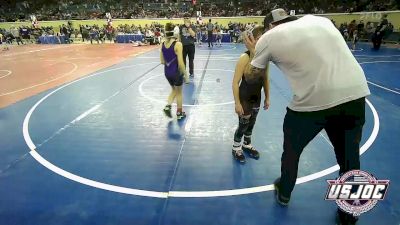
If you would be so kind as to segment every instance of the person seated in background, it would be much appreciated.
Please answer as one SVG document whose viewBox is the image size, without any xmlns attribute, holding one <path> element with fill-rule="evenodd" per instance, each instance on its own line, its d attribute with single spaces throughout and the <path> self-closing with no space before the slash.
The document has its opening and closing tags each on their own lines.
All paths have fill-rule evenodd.
<svg viewBox="0 0 400 225">
<path fill-rule="evenodd" d="M 147 42 L 151 45 L 155 44 L 156 40 L 155 42 L 155 37 L 154 33 L 150 30 L 152 29 L 146 29 L 145 32 L 145 38 L 146 42 Z"/>
<path fill-rule="evenodd" d="M 368 41 L 370 41 L 371 40 L 374 33 L 375 27 L 374 29 L 373 23 L 369 22 L 367 22 L 365 29 Z"/>
<path fill-rule="evenodd" d="M 384 39 L 386 39 L 394 32 L 394 28 L 393 24 L 389 22 L 385 33 Z"/>
<path fill-rule="evenodd" d="M 99 31 L 99 40 L 102 42 L 100 43 L 104 43 L 106 38 L 106 33 L 104 28 L 101 28 Z"/>
<path fill-rule="evenodd" d="M 64 35 L 65 41 L 66 43 L 70 43 L 69 38 L 69 32 L 66 26 L 64 25 L 66 24 L 63 24 L 60 29 L 61 36 L 62 35 Z M 52 35 L 51 33 L 51 29 L 49 32 L 50 35 Z"/>
<path fill-rule="evenodd" d="M 30 42 L 30 29 L 28 27 L 24 26 L 20 28 L 20 31 L 23 41 L 25 41 L 25 43 Z"/>
<path fill-rule="evenodd" d="M 222 45 L 222 30 L 218 28 L 217 30 L 216 28 L 216 45 L 218 45 L 218 43 L 220 48 Z"/>
<path fill-rule="evenodd" d="M 156 28 L 155 31 L 155 33 L 154 34 L 157 41 L 157 44 L 161 44 L 162 36 L 162 32 L 161 34 L 160 28 Z"/>
<path fill-rule="evenodd" d="M 348 30 L 346 26 L 343 31 L 343 36 L 346 41 L 348 41 L 350 36 Z"/>
<path fill-rule="evenodd" d="M 93 38 L 99 45 L 99 32 L 96 27 L 97 26 L 93 26 L 89 34 L 90 36 L 90 43 L 93 44 Z"/>
<path fill-rule="evenodd" d="M 110 42 L 111 43 L 113 39 L 114 29 L 111 25 L 107 25 L 106 30 L 106 36 L 107 38 Z"/>
<path fill-rule="evenodd" d="M 354 30 L 353 34 L 352 43 L 352 49 L 353 51 L 356 50 L 356 45 L 359 39 L 358 32 L 358 30 Z"/>
<path fill-rule="evenodd" d="M 235 43 L 239 43 L 239 38 L 241 35 L 240 36 L 241 32 L 239 26 L 235 26 L 234 30 L 233 31 L 232 41 Z"/>
<path fill-rule="evenodd" d="M 24 44 L 20 36 L 20 33 L 19 29 L 18 29 L 14 26 L 12 26 L 10 30 L 11 36 L 12 34 L 13 40 L 14 38 L 19 46 L 19 43 Z"/>
<path fill-rule="evenodd" d="M 208 33 L 207 28 L 205 25 L 204 25 L 202 25 L 201 30 L 201 40 L 200 41 L 202 42 L 204 36 L 206 39 L 207 40 Z"/>
<path fill-rule="evenodd" d="M 354 31 L 357 30 L 356 23 L 355 19 L 354 21 L 353 19 L 348 26 L 349 37 L 352 38 L 353 36 Z"/>
<path fill-rule="evenodd" d="M 5 51 L 9 50 L 9 49 L 5 40 L 4 36 L 0 31 L 0 46 L 4 43 L 5 47 L 1 50 Z"/>
<path fill-rule="evenodd" d="M 358 35 L 359 37 L 363 37 L 365 34 L 365 25 L 363 20 L 360 20 L 360 21 L 357 26 Z"/>
</svg>

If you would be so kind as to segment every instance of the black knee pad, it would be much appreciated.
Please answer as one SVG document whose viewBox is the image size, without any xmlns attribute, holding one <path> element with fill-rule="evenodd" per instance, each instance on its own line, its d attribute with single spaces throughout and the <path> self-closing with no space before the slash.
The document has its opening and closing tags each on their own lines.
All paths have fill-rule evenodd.
<svg viewBox="0 0 400 225">
<path fill-rule="evenodd" d="M 244 125 L 248 125 L 250 122 L 250 118 L 252 117 L 249 117 L 245 116 L 247 117 L 240 116 L 239 119 L 239 123 Z"/>
</svg>

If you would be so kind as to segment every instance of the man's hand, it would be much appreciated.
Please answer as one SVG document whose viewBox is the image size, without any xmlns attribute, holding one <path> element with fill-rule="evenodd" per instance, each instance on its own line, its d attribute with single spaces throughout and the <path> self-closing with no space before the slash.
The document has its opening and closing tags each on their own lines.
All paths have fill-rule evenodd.
<svg viewBox="0 0 400 225">
<path fill-rule="evenodd" d="M 195 33 L 192 28 L 193 27 L 189 27 L 188 32 L 189 30 L 189 34 L 193 37 L 195 36 Z"/>
<path fill-rule="evenodd" d="M 250 56 L 249 63 L 246 67 L 244 73 L 245 76 L 247 77 L 251 76 L 253 77 L 257 77 L 261 76 L 261 74 L 265 72 L 265 69 L 258 68 L 253 66 L 250 64 L 254 56 L 255 52 L 255 47 L 257 42 L 252 35 L 248 36 L 247 31 L 243 33 L 244 35 L 244 40 L 246 47 L 250 52 Z"/>
<path fill-rule="evenodd" d="M 264 110 L 270 109 L 269 108 L 270 104 L 270 100 L 269 99 L 265 99 L 264 102 Z"/>
<path fill-rule="evenodd" d="M 239 115 L 237 116 L 241 116 L 245 113 L 244 112 L 242 105 L 240 103 L 236 103 L 238 104 L 235 104 L 235 112 Z"/>
<path fill-rule="evenodd" d="M 246 47 L 250 52 L 253 56 L 255 52 L 255 47 L 257 42 L 254 38 L 253 35 L 248 36 L 247 33 L 247 32 L 242 33 L 244 34 L 244 42 L 246 46 Z"/>
</svg>

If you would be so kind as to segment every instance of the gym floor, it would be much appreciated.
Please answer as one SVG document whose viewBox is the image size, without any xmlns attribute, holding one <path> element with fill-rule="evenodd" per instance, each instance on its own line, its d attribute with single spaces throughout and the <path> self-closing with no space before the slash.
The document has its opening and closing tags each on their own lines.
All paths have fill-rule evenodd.
<svg viewBox="0 0 400 225">
<path fill-rule="evenodd" d="M 262 152 L 259 161 L 248 158 L 246 164 L 240 164 L 233 159 L 231 152 L 234 132 L 238 122 L 234 109 L 231 84 L 237 58 L 246 50 L 242 44 L 228 44 L 210 49 L 205 45 L 196 47 L 195 75 L 190 84 L 184 86 L 184 109 L 188 116 L 183 122 L 166 118 L 162 111 L 170 90 L 159 61 L 158 47 L 111 45 L 22 46 L 0 53 L 0 215 L 0 224 L 32 225 L 55 224 L 62 225 L 99 224 L 222 225 L 326 225 L 335 224 L 336 203 L 324 200 L 328 185 L 326 179 L 336 179 L 338 170 L 332 146 L 323 131 L 306 148 L 301 158 L 297 184 L 288 208 L 281 207 L 275 203 L 272 183 L 280 174 L 280 162 L 283 138 L 282 125 L 286 107 L 291 98 L 291 91 L 285 78 L 275 65 L 271 66 L 270 109 L 259 113 L 253 135 L 253 145 Z M 361 169 L 370 172 L 377 178 L 391 181 L 385 200 L 379 202 L 376 207 L 361 216 L 358 225 L 400 225 L 400 175 L 398 171 L 400 140 L 400 48 L 383 48 L 379 51 L 372 51 L 369 44 L 360 44 L 353 53 L 363 67 L 372 93 L 367 99 L 366 116 L 361 149 Z"/>
</svg>

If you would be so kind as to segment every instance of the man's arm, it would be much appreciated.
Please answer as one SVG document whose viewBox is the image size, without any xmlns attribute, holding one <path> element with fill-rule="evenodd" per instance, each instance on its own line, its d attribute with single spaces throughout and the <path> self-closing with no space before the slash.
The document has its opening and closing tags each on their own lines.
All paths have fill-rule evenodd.
<svg viewBox="0 0 400 225">
<path fill-rule="evenodd" d="M 246 66 L 244 72 L 245 76 L 251 75 L 259 77 L 263 75 L 265 72 L 265 68 L 259 68 L 252 65 L 251 64 L 251 63 L 255 56 L 256 51 L 255 47 L 257 42 L 252 35 L 248 36 L 244 32 L 244 38 L 245 44 L 247 48 L 250 52 L 250 57 L 249 62 Z"/>
<path fill-rule="evenodd" d="M 249 62 L 246 66 L 244 71 L 244 75 L 247 76 L 251 76 L 251 75 L 256 77 L 260 77 L 261 76 L 265 73 L 265 69 L 255 67 L 252 65 L 251 64 L 252 59 L 253 61 L 254 55 L 255 54 L 250 53 Z"/>
<path fill-rule="evenodd" d="M 269 71 L 269 64 L 268 62 L 265 72 L 263 87 L 265 96 L 264 107 L 264 108 L 266 111 L 269 107 L 270 103 L 270 96 L 269 91 L 270 93 L 270 88 Z"/>
<path fill-rule="evenodd" d="M 384 32 L 386 30 L 387 26 L 386 24 L 384 25 L 383 25 L 379 32 Z"/>
<path fill-rule="evenodd" d="M 381 32 L 380 33 L 385 31 L 388 25 L 387 19 L 386 21 L 381 22 L 383 23 L 381 29 L 377 32 Z"/>
</svg>

